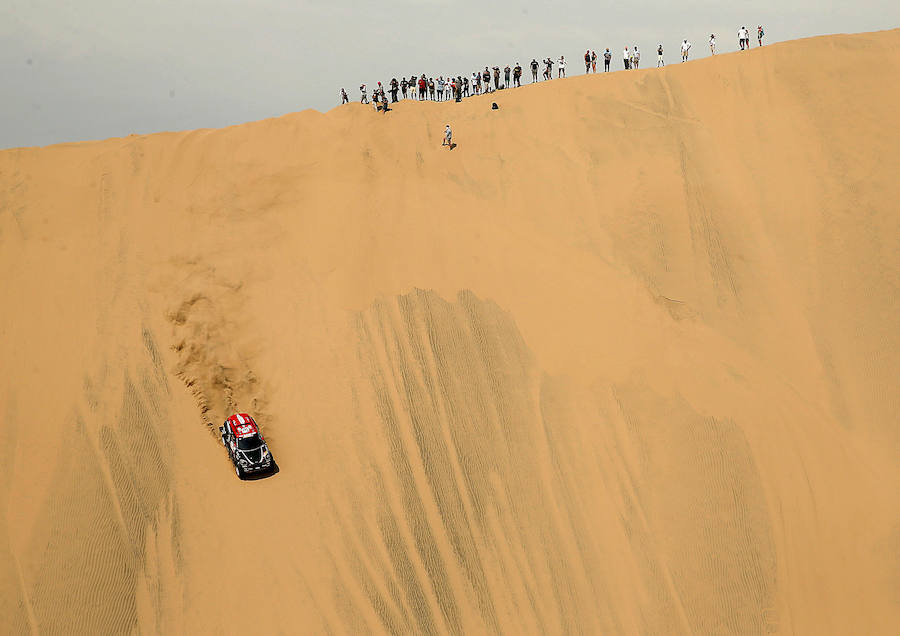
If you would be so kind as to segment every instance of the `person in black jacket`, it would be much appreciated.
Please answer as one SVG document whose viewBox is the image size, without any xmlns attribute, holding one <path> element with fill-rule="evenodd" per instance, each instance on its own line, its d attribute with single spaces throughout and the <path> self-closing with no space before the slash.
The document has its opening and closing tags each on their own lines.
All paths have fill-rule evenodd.
<svg viewBox="0 0 900 636">
<path fill-rule="evenodd" d="M 398 101 L 397 94 L 398 96 L 399 84 L 397 78 L 393 78 L 390 84 L 391 88 L 390 88 L 392 103 L 396 103 Z"/>
</svg>

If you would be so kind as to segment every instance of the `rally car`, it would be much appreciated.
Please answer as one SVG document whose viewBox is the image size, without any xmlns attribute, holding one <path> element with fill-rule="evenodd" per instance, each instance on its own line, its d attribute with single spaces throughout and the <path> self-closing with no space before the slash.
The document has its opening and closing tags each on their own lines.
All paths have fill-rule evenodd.
<svg viewBox="0 0 900 636">
<path fill-rule="evenodd" d="M 228 451 L 235 468 L 237 476 L 242 479 L 248 475 L 275 470 L 275 463 L 265 441 L 252 417 L 245 413 L 239 413 L 229 417 L 219 429 L 223 443 Z"/>
</svg>

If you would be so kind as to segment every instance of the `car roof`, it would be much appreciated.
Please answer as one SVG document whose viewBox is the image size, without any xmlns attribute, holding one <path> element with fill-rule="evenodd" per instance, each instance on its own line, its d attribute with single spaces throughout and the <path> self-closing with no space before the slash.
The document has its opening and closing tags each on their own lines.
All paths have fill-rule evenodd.
<svg viewBox="0 0 900 636">
<path fill-rule="evenodd" d="M 232 433 L 239 438 L 243 438 L 259 433 L 258 427 L 252 417 L 245 413 L 239 413 L 231 416 L 225 421 L 230 428 Z"/>
</svg>

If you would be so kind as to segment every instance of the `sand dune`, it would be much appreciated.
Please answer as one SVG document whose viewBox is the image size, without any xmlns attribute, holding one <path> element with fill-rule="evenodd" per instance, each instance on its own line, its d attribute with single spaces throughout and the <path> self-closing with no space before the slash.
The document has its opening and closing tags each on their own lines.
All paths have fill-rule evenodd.
<svg viewBox="0 0 900 636">
<path fill-rule="evenodd" d="M 894 121 L 900 30 L 796 41 L 665 68 L 573 78 L 455 103 L 401 103 L 386 117 L 356 103 L 324 114 L 309 111 L 235 127 L 0 151 L 0 417 L 5 466 L 0 475 L 0 614 L 9 633 L 348 633 L 891 634 L 900 631 L 897 486 L 900 262 L 900 130 Z M 234 410 L 250 411 L 260 422 L 282 471 L 266 480 L 238 482 L 214 430 Z M 458 148 L 440 148 L 443 125 L 450 122 Z"/>
</svg>

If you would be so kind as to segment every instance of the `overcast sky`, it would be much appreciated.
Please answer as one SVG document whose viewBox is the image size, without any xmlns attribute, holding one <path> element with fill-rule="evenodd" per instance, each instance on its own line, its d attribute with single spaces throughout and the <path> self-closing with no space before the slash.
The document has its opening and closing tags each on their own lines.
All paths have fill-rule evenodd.
<svg viewBox="0 0 900 636">
<path fill-rule="evenodd" d="M 707 56 L 706 40 L 711 32 L 718 34 L 720 53 L 737 49 L 736 30 L 764 25 L 768 43 L 814 35 L 889 29 L 900 25 L 899 0 L 761 0 L 742 2 L 697 0 L 629 2 L 558 0 L 523 0 L 508 4 L 469 0 L 109 0 L 0 0 L 0 148 L 122 136 L 126 134 L 223 126 L 309 108 L 325 111 L 337 105 L 341 86 L 356 100 L 359 84 L 415 74 L 470 74 L 474 69 L 563 54 L 570 60 L 570 74 L 581 73 L 580 61 L 586 48 L 615 51 L 614 68 L 621 68 L 621 47 L 639 44 L 646 65 L 656 65 L 652 51 L 662 41 L 670 62 L 678 58 L 677 46 L 685 37 L 694 42 L 693 57 Z"/>
</svg>

